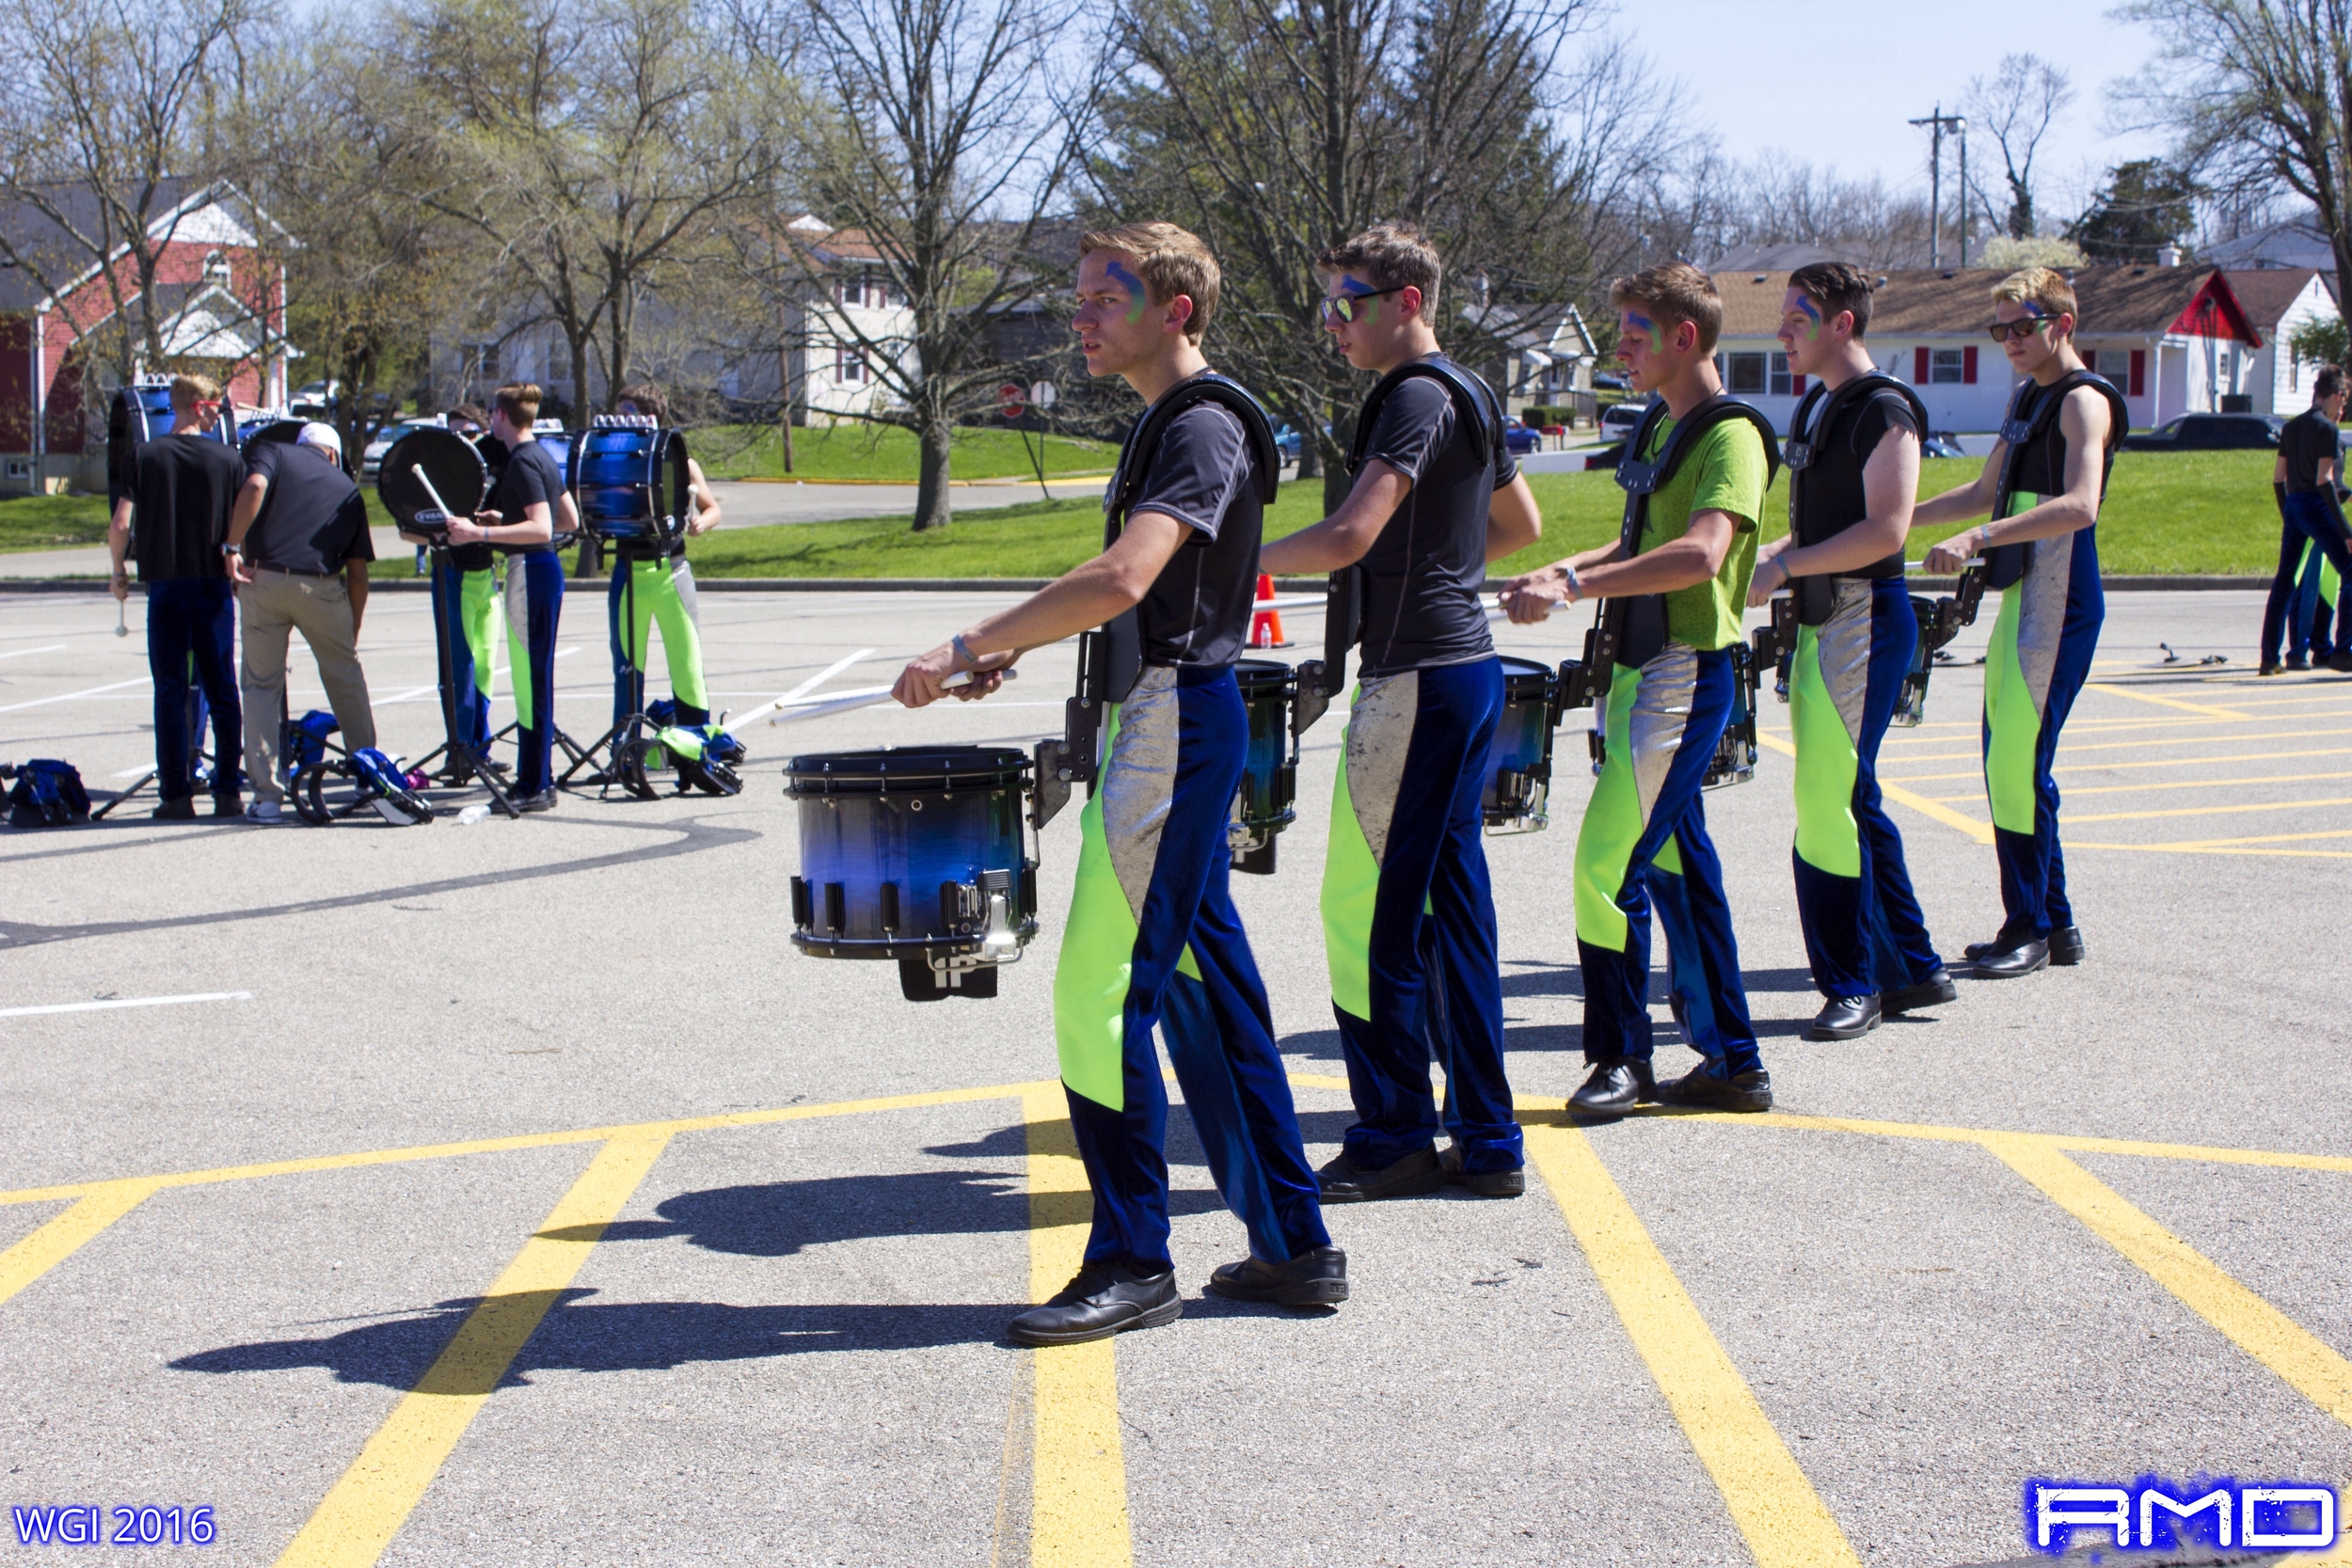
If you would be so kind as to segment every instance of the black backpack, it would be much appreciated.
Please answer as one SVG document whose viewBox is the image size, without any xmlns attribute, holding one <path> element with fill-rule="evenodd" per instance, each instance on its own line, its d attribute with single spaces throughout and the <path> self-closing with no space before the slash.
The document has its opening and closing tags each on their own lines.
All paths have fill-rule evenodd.
<svg viewBox="0 0 2352 1568">
<path fill-rule="evenodd" d="M 76 768 L 69 763 L 52 759 L 34 759 L 13 769 L 0 769 L 0 773 L 12 773 L 15 781 L 8 795 L 10 826 L 21 828 L 70 825 L 89 820 L 92 802 Z"/>
</svg>

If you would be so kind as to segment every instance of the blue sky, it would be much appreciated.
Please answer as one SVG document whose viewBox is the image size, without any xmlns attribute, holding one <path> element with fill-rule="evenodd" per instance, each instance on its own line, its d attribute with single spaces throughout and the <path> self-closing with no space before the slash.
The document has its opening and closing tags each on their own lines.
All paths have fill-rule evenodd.
<svg viewBox="0 0 2352 1568">
<path fill-rule="evenodd" d="M 1927 187 L 1927 134 L 1904 122 L 1929 114 L 1940 97 L 1950 113 L 1972 75 L 1990 74 L 2005 53 L 2030 51 L 2069 71 L 2078 97 L 2046 138 L 2036 166 L 2046 210 L 2075 211 L 2106 166 L 2164 150 L 2165 138 L 2153 133 L 2108 135 L 2108 83 L 2136 73 L 2153 53 L 2156 36 L 2146 24 L 2110 20 L 2108 4 L 2066 0 L 1969 0 L 1965 6 L 1882 0 L 1875 5 L 1801 0 L 1622 0 L 1607 24 L 1636 43 L 1661 71 L 1687 84 L 1696 117 L 1714 123 L 1726 152 L 1745 160 L 1771 147 L 1852 176 L 1877 172 L 1898 190 Z M 1954 150 L 1947 143 L 1946 195 L 1950 199 Z M 1979 141 L 1970 148 L 1972 174 L 1990 146 Z"/>
</svg>

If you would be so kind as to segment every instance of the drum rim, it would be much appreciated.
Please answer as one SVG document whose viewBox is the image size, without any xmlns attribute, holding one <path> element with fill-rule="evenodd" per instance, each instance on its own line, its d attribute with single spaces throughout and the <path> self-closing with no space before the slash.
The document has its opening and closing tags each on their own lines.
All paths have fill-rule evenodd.
<svg viewBox="0 0 2352 1568">
<path fill-rule="evenodd" d="M 943 793 L 962 787 L 1019 785 L 1035 763 L 1030 753 L 1012 748 L 976 745 L 917 748 L 882 747 L 795 755 L 785 766 L 787 797 L 832 793 Z M 962 766 L 933 761 L 917 768 L 915 758 L 939 758 L 944 753 L 963 753 Z M 902 769 L 876 764 L 875 759 L 904 758 Z M 851 766 L 834 768 L 816 766 L 826 761 L 846 762 L 856 759 Z"/>
<path fill-rule="evenodd" d="M 402 467 L 392 460 L 402 448 L 414 440 L 430 449 L 453 442 L 470 452 L 479 471 L 480 493 L 469 502 L 451 497 L 442 498 L 463 513 L 478 510 L 487 499 L 490 483 L 488 467 L 485 454 L 476 441 L 445 427 L 421 427 L 403 435 L 387 449 L 379 462 L 376 485 L 378 497 L 399 528 L 414 530 L 413 511 L 396 503 L 390 488 L 402 483 Z"/>
</svg>

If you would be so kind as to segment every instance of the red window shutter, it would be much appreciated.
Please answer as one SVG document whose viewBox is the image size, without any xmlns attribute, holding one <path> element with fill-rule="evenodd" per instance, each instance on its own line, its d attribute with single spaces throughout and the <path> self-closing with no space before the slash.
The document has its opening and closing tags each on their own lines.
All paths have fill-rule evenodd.
<svg viewBox="0 0 2352 1568">
<path fill-rule="evenodd" d="M 2096 374 L 2098 357 L 2096 350 L 2082 350 L 2081 355 L 2086 369 Z"/>
<path fill-rule="evenodd" d="M 1931 372 L 1931 351 L 1926 345 L 1915 348 L 1915 370 L 1914 380 L 1915 384 L 1923 386 L 1929 383 Z"/>
<path fill-rule="evenodd" d="M 2129 381 L 2128 395 L 2134 397 L 2144 396 L 2145 350 L 2132 350 L 2130 356 Z"/>
<path fill-rule="evenodd" d="M 1802 374 L 1793 374 L 1790 379 L 1790 395 L 1801 397 L 1804 394 L 1806 388 L 1806 377 Z"/>
<path fill-rule="evenodd" d="M 1973 385 L 1978 382 L 1979 357 L 1979 349 L 1971 344 L 1963 349 L 1963 379 L 1964 384 Z"/>
</svg>

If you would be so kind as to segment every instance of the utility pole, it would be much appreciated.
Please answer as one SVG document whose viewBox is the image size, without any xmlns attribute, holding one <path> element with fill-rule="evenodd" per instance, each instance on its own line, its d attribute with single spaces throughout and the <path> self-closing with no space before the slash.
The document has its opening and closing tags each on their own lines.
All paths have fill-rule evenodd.
<svg viewBox="0 0 2352 1568">
<path fill-rule="evenodd" d="M 1966 265 L 1965 205 L 1966 201 L 1965 120 L 1963 117 L 1943 115 L 1939 101 L 1931 116 L 1907 121 L 1914 127 L 1931 127 L 1931 265 L 1940 269 L 1940 232 L 1941 229 L 1940 181 L 1941 144 L 1947 127 L 1959 135 L 1961 143 L 1962 267 Z"/>
</svg>

